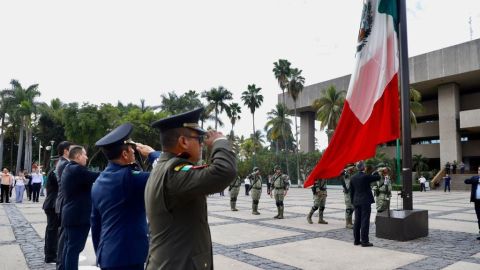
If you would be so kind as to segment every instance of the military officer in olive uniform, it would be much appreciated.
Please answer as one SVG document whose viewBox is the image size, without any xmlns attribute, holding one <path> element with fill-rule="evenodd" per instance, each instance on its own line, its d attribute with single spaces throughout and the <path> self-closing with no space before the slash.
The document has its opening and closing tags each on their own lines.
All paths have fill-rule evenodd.
<svg viewBox="0 0 480 270">
<path fill-rule="evenodd" d="M 288 175 L 283 174 L 281 170 L 280 166 L 276 165 L 274 168 L 275 172 L 271 179 L 271 185 L 273 189 L 273 192 L 271 192 L 270 196 L 274 196 L 277 208 L 278 214 L 273 218 L 279 219 L 283 219 L 284 209 L 284 204 L 283 202 L 284 198 L 287 194 L 289 187 L 289 179 Z"/>
<path fill-rule="evenodd" d="M 251 191 L 252 203 L 252 214 L 255 215 L 261 215 L 258 211 L 258 206 L 262 191 L 262 179 L 260 173 L 260 171 L 258 167 L 254 167 L 252 173 L 247 177 L 250 179 L 251 183 L 250 189 Z"/>
<path fill-rule="evenodd" d="M 353 176 L 354 172 L 355 165 L 353 164 L 349 164 L 351 165 L 347 165 L 342 175 L 341 181 L 343 188 L 344 197 L 346 209 L 345 211 L 346 227 L 346 228 L 350 229 L 354 229 L 353 228 L 352 216 L 354 211 L 354 207 L 351 201 L 350 194 L 350 184 L 351 176 Z"/>
<path fill-rule="evenodd" d="M 329 224 L 323 218 L 323 213 L 325 209 L 326 199 L 327 195 L 326 180 L 325 180 L 320 179 L 315 181 L 314 185 L 312 188 L 314 203 L 314 204 L 309 213 L 307 217 L 307 219 L 308 223 L 313 224 L 312 217 L 312 216 L 317 209 L 319 209 L 319 219 L 318 223 L 321 224 Z"/>
<path fill-rule="evenodd" d="M 198 124 L 203 107 L 195 110 L 165 118 L 153 123 L 152 126 L 160 130 L 160 137 L 163 151 L 149 177 L 145 191 L 145 203 L 147 216 L 149 223 L 150 241 L 146 270 L 169 269 L 213 269 L 213 257 L 211 236 L 207 216 L 207 195 L 220 192 L 226 188 L 236 178 L 236 158 L 230 143 L 222 133 L 215 131 L 204 131 Z M 209 149 L 211 165 L 196 165 L 201 156 L 201 148 L 203 141 Z"/>
<path fill-rule="evenodd" d="M 229 188 L 230 196 L 230 201 L 231 211 L 238 211 L 238 209 L 236 207 L 236 203 L 237 199 L 240 189 L 242 182 L 240 178 L 241 177 L 236 177 L 234 181 L 230 184 Z"/>
<path fill-rule="evenodd" d="M 382 178 L 374 183 L 373 189 L 375 197 L 377 213 L 379 213 L 390 209 L 390 201 L 392 188 L 389 173 L 389 168 L 385 166 L 382 162 L 379 166 L 378 172 Z"/>
</svg>

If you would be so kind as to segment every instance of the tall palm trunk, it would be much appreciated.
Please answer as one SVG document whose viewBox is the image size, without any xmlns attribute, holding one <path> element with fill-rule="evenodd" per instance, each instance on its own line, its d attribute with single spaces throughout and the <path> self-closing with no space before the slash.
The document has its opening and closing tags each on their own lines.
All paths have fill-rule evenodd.
<svg viewBox="0 0 480 270">
<path fill-rule="evenodd" d="M 215 108 L 215 131 L 217 131 L 218 116 L 218 110 L 216 106 Z"/>
<path fill-rule="evenodd" d="M 0 168 L 3 168 L 3 161 L 4 143 L 4 129 L 5 119 L 5 115 L 2 116 L 2 117 L 0 129 Z"/>
<path fill-rule="evenodd" d="M 17 153 L 16 167 L 15 171 L 17 176 L 20 171 L 22 166 L 21 161 L 22 154 L 23 150 L 24 136 L 24 128 L 23 124 L 20 124 L 19 137 L 19 138 Z"/>
<path fill-rule="evenodd" d="M 255 126 L 254 113 L 252 113 L 253 131 L 252 135 L 253 143 L 253 167 L 257 166 L 256 165 L 256 147 Z"/>
<path fill-rule="evenodd" d="M 286 167 L 287 170 L 287 174 L 290 178 L 289 168 L 288 163 L 289 165 L 288 158 L 287 143 L 285 135 L 285 124 L 283 120 L 282 125 L 282 136 L 284 144 L 285 155 Z M 282 94 L 284 109 L 286 109 L 286 102 L 285 97 L 284 90 L 282 87 Z M 285 114 L 284 117 L 286 117 Z"/>
<path fill-rule="evenodd" d="M 297 178 L 297 184 L 300 186 L 302 184 L 303 180 L 300 174 L 299 155 L 299 143 L 298 139 L 297 122 L 297 112 L 296 99 L 294 102 L 294 110 L 295 126 L 295 130 L 296 148 L 295 147 L 296 155 L 296 160 Z"/>
<path fill-rule="evenodd" d="M 32 158 L 33 151 L 32 138 L 32 129 L 30 125 L 27 125 L 25 129 L 25 137 L 26 135 L 25 142 L 25 151 L 24 168 L 29 172 L 31 172 Z"/>
</svg>

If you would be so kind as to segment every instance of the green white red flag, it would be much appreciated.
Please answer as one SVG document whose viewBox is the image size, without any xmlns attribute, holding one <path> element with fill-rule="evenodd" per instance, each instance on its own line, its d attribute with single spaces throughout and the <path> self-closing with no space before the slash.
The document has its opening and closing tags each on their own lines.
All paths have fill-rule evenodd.
<svg viewBox="0 0 480 270">
<path fill-rule="evenodd" d="M 336 177 L 340 174 L 346 164 L 370 158 L 375 155 L 376 145 L 397 139 L 400 133 L 400 119 L 398 75 L 399 65 L 398 36 L 398 17 L 397 0 L 365 0 L 362 15 L 357 46 L 355 69 L 351 76 L 344 106 L 338 125 L 330 142 L 321 159 L 304 183 L 304 188 L 313 185 L 316 179 L 326 179 Z"/>
</svg>

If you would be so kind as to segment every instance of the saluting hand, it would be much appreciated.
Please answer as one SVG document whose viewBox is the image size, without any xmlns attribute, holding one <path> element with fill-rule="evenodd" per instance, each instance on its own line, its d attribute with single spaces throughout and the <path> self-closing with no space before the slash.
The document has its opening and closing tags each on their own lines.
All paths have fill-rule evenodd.
<svg viewBox="0 0 480 270">
<path fill-rule="evenodd" d="M 215 140 L 222 138 L 226 138 L 222 133 L 214 130 L 208 130 L 206 134 L 206 138 L 204 142 L 207 147 L 210 148 L 212 147 Z"/>
<path fill-rule="evenodd" d="M 155 151 L 152 147 L 140 143 L 136 143 L 136 150 L 144 157 L 146 157 L 151 153 Z"/>
</svg>

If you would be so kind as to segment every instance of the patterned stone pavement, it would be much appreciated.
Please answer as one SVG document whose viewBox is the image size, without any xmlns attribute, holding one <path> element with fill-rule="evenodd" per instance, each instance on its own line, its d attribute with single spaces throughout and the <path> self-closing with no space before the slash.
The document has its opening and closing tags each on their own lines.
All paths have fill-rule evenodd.
<svg viewBox="0 0 480 270">
<path fill-rule="evenodd" d="M 235 212 L 230 211 L 228 192 L 224 198 L 217 194 L 210 196 L 208 201 L 210 226 L 212 233 L 215 269 L 408 269 L 480 269 L 480 241 L 476 240 L 478 229 L 473 205 L 469 204 L 469 192 L 455 192 L 447 193 L 436 191 L 414 193 L 414 209 L 429 209 L 429 236 L 408 242 L 399 242 L 376 238 L 374 221 L 375 209 L 372 214 L 370 236 L 374 247 L 368 248 L 353 246 L 352 231 L 344 228 L 344 213 L 343 194 L 338 187 L 330 186 L 328 191 L 327 206 L 324 217 L 330 224 L 307 224 L 306 215 L 312 204 L 311 191 L 302 189 L 292 188 L 285 200 L 285 220 L 276 220 L 272 218 L 276 213 L 274 200 L 264 194 L 260 201 L 260 216 L 251 215 L 251 199 L 241 191 L 237 207 L 241 211 Z M 0 209 L 0 269 L 55 269 L 54 265 L 43 264 L 43 240 L 46 223 L 46 218 L 41 208 L 41 203 L 24 202 L 23 204 L 1 204 Z M 93 249 L 90 237 L 80 259 L 80 269 L 96 269 Z M 401 207 L 401 198 L 392 197 L 392 209 Z"/>
</svg>

